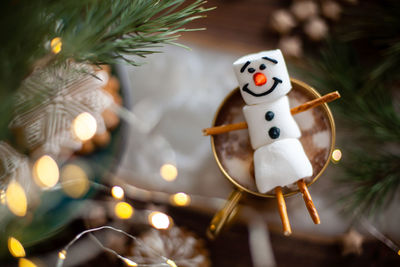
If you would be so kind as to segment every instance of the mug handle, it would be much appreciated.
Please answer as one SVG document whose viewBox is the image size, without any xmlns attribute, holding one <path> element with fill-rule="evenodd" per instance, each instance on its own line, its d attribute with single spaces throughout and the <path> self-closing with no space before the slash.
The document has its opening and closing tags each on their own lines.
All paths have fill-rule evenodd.
<svg viewBox="0 0 400 267">
<path fill-rule="evenodd" d="M 225 224 L 229 223 L 236 213 L 237 211 L 237 205 L 243 195 L 243 191 L 239 190 L 240 189 L 235 189 L 230 195 L 223 208 L 215 214 L 207 230 L 206 234 L 209 239 L 214 240 L 219 234 L 221 230 L 224 226 Z"/>
</svg>

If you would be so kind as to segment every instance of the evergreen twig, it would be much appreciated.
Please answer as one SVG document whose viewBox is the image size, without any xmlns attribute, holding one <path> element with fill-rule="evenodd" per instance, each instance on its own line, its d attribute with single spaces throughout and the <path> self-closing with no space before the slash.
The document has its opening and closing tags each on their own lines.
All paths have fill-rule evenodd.
<svg viewBox="0 0 400 267">
<path fill-rule="evenodd" d="M 339 34 L 333 36 L 321 53 L 319 58 L 312 60 L 311 65 L 312 72 L 311 77 L 316 87 L 331 90 L 339 90 L 342 96 L 341 100 L 333 104 L 334 108 L 342 115 L 340 119 L 346 123 L 352 134 L 344 145 L 345 159 L 342 165 L 345 171 L 345 176 L 338 180 L 347 187 L 346 193 L 343 198 L 346 202 L 345 210 L 361 214 L 375 215 L 392 199 L 394 194 L 399 191 L 400 179 L 400 100 L 394 98 L 394 92 L 399 90 L 400 40 L 398 34 L 400 30 L 400 6 L 396 1 L 390 0 L 371 2 L 352 11 L 350 16 Z M 367 12 L 371 9 L 375 12 Z"/>
</svg>

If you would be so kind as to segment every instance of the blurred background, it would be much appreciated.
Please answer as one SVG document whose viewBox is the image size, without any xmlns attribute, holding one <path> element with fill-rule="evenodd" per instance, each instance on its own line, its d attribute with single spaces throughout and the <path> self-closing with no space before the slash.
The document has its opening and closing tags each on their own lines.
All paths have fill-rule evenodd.
<svg viewBox="0 0 400 267">
<path fill-rule="evenodd" d="M 398 62 L 400 58 L 400 4 L 393 0 L 376 1 L 338 0 L 274 0 L 148 1 L 123 0 L 110 2 L 92 0 L 63 2 L 45 0 L 41 1 L 4 1 L 1 5 L 1 68 L 0 99 L 1 103 L 0 182 L 0 266 L 274 266 L 395 266 L 400 263 L 399 201 L 400 167 L 400 104 Z M 221 171 L 214 157 L 209 136 L 203 136 L 202 129 L 212 126 L 216 111 L 227 95 L 238 86 L 231 64 L 242 55 L 281 48 L 291 76 L 313 86 L 321 95 L 338 90 L 342 97 L 329 104 L 336 124 L 335 141 L 320 139 L 332 150 L 321 160 L 330 164 L 309 190 L 321 219 L 321 225 L 313 224 L 300 193 L 285 198 L 293 234 L 288 237 L 283 235 L 276 199 L 247 196 L 240 201 L 235 217 L 214 241 L 208 238 L 206 232 L 215 213 L 222 209 L 234 187 Z M 295 119 L 302 130 L 313 124 L 307 116 L 296 115 Z"/>
</svg>

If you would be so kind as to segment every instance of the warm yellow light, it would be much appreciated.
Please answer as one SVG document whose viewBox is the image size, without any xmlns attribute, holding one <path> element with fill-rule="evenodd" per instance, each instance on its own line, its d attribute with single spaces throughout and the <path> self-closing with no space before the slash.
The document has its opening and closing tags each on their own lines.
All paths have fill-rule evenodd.
<svg viewBox="0 0 400 267">
<path fill-rule="evenodd" d="M 342 153 L 340 149 L 335 149 L 332 153 L 332 160 L 335 164 L 336 163 L 340 161 L 342 157 Z"/>
<path fill-rule="evenodd" d="M 161 212 L 156 212 L 158 211 L 150 213 L 149 217 L 149 222 L 154 228 L 159 229 L 168 229 L 170 224 L 170 220 L 168 216 L 165 214 Z"/>
<path fill-rule="evenodd" d="M 21 217 L 26 215 L 27 209 L 27 198 L 24 190 L 18 182 L 14 181 L 9 184 L 7 189 L 5 199 L 6 197 L 6 203 L 10 211 L 16 215 Z"/>
<path fill-rule="evenodd" d="M 400 250 L 398 250 L 398 254 L 400 257 Z"/>
<path fill-rule="evenodd" d="M 170 259 L 169 259 L 165 262 L 172 267 L 177 267 L 176 263 Z"/>
<path fill-rule="evenodd" d="M 161 176 L 167 181 L 171 181 L 175 180 L 178 174 L 177 167 L 171 164 L 165 164 L 161 167 L 160 172 Z"/>
<path fill-rule="evenodd" d="M 79 140 L 84 141 L 91 139 L 95 134 L 97 130 L 97 123 L 95 118 L 90 114 L 86 112 L 84 112 L 80 114 L 74 119 L 72 127 L 74 134 Z"/>
<path fill-rule="evenodd" d="M 89 188 L 89 180 L 84 170 L 80 167 L 76 165 L 71 164 L 64 166 L 61 172 L 61 177 L 62 187 L 65 193 L 69 196 L 73 198 L 79 198 L 86 194 Z"/>
<path fill-rule="evenodd" d="M 64 250 L 63 250 L 58 253 L 58 257 L 62 260 L 65 260 L 66 258 L 66 254 L 68 253 Z"/>
<path fill-rule="evenodd" d="M 120 202 L 118 203 L 117 203 L 114 209 L 116 215 L 121 219 L 128 219 L 133 215 L 134 211 L 133 207 L 128 203 L 124 202 Z"/>
<path fill-rule="evenodd" d="M 62 41 L 60 37 L 56 37 L 52 39 L 50 43 L 51 49 L 54 54 L 59 54 L 57 53 L 61 52 L 62 48 Z"/>
<path fill-rule="evenodd" d="M 31 261 L 25 258 L 21 258 L 20 260 L 19 258 L 19 265 L 17 266 L 22 267 L 37 267 L 37 265 Z"/>
<path fill-rule="evenodd" d="M 13 237 L 9 237 L 8 240 L 8 248 L 12 256 L 17 257 L 25 257 L 26 254 L 25 253 L 24 247 L 22 245 L 18 240 Z"/>
<path fill-rule="evenodd" d="M 5 190 L 1 190 L 0 193 L 0 203 L 4 205 L 6 204 L 6 195 Z"/>
<path fill-rule="evenodd" d="M 124 262 L 129 266 L 138 266 L 137 263 L 136 263 L 131 260 L 127 258 L 124 258 Z"/>
<path fill-rule="evenodd" d="M 191 201 L 190 196 L 182 192 L 181 192 L 173 195 L 171 199 L 173 203 L 179 206 L 185 206 L 189 205 Z"/>
<path fill-rule="evenodd" d="M 111 190 L 111 193 L 114 198 L 118 199 L 122 199 L 124 196 L 124 191 L 121 187 L 117 186 L 113 186 Z"/>
<path fill-rule="evenodd" d="M 35 162 L 33 170 L 34 178 L 35 182 L 41 187 L 46 188 L 50 188 L 57 184 L 57 183 L 59 179 L 59 169 L 57 164 L 53 158 L 47 155 L 44 155 Z"/>
</svg>

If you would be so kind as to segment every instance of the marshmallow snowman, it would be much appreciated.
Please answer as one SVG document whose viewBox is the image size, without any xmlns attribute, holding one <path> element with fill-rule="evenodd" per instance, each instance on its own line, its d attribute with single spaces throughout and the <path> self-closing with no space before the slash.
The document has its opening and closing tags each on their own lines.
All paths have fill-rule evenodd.
<svg viewBox="0 0 400 267">
<path fill-rule="evenodd" d="M 313 172 L 311 163 L 307 157 L 301 144 L 298 139 L 301 135 L 300 129 L 291 114 L 287 94 L 292 88 L 284 59 L 279 49 L 247 55 L 240 58 L 233 63 L 234 69 L 239 84 L 242 97 L 246 104 L 242 109 L 248 126 L 251 146 L 255 149 L 254 160 L 255 179 L 258 191 L 265 193 L 279 186 L 284 186 L 295 182 L 303 178 L 311 176 Z"/>
</svg>

